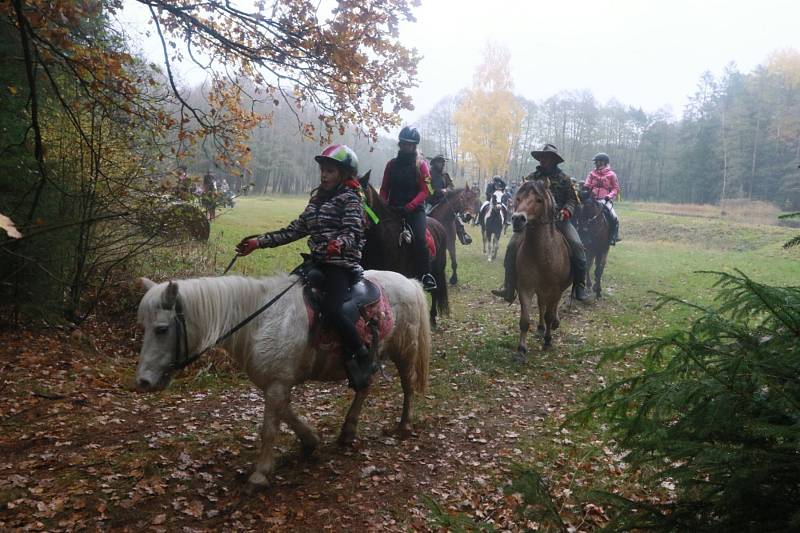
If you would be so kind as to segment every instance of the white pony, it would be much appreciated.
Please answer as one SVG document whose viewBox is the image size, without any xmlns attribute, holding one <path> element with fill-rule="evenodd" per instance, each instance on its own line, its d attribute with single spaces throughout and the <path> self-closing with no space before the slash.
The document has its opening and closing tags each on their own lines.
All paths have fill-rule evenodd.
<svg viewBox="0 0 800 533">
<path fill-rule="evenodd" d="M 284 421 L 298 435 L 304 454 L 312 453 L 320 441 L 316 433 L 297 416 L 290 406 L 290 393 L 294 386 L 308 380 L 333 381 L 346 379 L 341 358 L 311 344 L 308 317 L 301 284 L 297 284 L 259 316 L 220 344 L 263 392 L 266 403 L 263 418 L 261 450 L 249 482 L 254 485 L 267 485 L 274 466 L 273 445 L 280 422 Z M 269 278 L 222 277 L 190 279 L 158 284 L 143 278 L 141 283 L 148 289 L 139 306 L 138 321 L 144 328 L 144 338 L 137 370 L 137 386 L 144 391 L 159 390 L 167 387 L 179 361 L 213 344 L 217 339 L 291 284 L 295 277 L 283 275 Z M 391 306 L 394 320 L 391 331 L 379 342 L 379 359 L 391 359 L 397 367 L 404 395 L 402 415 L 397 431 L 402 438 L 410 435 L 414 392 L 423 393 L 427 383 L 431 344 L 427 300 L 419 283 L 394 272 L 384 271 L 366 271 L 365 277 L 381 286 Z M 347 445 L 353 442 L 361 409 L 369 388 L 356 393 L 339 436 L 340 444 Z"/>
</svg>

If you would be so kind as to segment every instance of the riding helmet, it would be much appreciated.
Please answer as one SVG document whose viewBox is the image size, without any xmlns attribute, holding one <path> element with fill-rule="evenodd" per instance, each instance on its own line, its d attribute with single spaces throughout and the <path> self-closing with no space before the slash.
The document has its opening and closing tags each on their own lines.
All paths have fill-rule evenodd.
<svg viewBox="0 0 800 533">
<path fill-rule="evenodd" d="M 603 163 L 608 164 L 610 163 L 610 159 L 608 155 L 608 154 L 601 152 L 595 155 L 592 160 L 593 161 L 595 162 L 600 161 L 605 162 Z"/>
<path fill-rule="evenodd" d="M 319 164 L 325 161 L 330 161 L 347 170 L 355 174 L 358 172 L 358 158 L 355 152 L 347 146 L 342 144 L 332 144 L 325 148 L 322 153 L 314 158 Z"/>
<path fill-rule="evenodd" d="M 401 131 L 399 135 L 399 141 L 414 144 L 419 144 L 421 139 L 420 135 L 417 129 L 412 127 L 406 126 Z"/>
</svg>

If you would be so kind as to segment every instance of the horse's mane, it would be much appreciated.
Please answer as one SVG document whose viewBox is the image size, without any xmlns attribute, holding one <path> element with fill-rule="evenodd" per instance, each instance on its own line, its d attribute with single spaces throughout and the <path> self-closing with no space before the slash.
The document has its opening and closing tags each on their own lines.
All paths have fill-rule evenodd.
<svg viewBox="0 0 800 533">
<path fill-rule="evenodd" d="M 288 286 L 290 279 L 287 274 L 264 278 L 250 278 L 238 276 L 207 277 L 177 280 L 179 296 L 187 324 L 194 324 L 192 343 L 202 347 L 209 346 L 221 335 L 268 300 L 269 296 Z M 156 312 L 163 307 L 164 292 L 169 284 L 165 282 L 154 287 L 147 292 L 140 303 L 137 315 L 139 323 L 151 323 L 155 318 Z M 254 320 L 240 331 L 244 331 L 258 323 Z M 201 339 L 196 337 L 198 331 L 202 333 Z"/>
</svg>

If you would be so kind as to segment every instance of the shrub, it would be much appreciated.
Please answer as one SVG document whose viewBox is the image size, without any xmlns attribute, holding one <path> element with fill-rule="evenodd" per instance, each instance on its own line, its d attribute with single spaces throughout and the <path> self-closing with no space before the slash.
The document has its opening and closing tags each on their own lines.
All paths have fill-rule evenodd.
<svg viewBox="0 0 800 533">
<path fill-rule="evenodd" d="M 618 359 L 643 348 L 645 369 L 637 375 L 618 380 L 590 396 L 587 407 L 582 413 L 584 421 L 596 413 L 609 424 L 609 432 L 629 453 L 627 459 L 656 485 L 675 484 L 675 499 L 654 506 L 608 495 L 619 512 L 610 529 L 642 528 L 669 531 L 799 530 L 800 526 L 800 287 L 776 287 L 757 283 L 742 273 L 730 274 L 716 272 L 718 292 L 715 306 L 706 308 L 662 295 L 660 305 L 673 302 L 692 307 L 699 315 L 687 328 L 605 351 L 604 361 Z"/>
</svg>

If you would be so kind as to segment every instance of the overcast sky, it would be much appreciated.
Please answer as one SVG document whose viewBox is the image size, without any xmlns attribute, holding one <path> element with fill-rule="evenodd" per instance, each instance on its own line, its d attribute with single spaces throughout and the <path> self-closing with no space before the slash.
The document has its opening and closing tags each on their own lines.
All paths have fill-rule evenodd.
<svg viewBox="0 0 800 533">
<path fill-rule="evenodd" d="M 800 49 L 800 0 L 600 0 L 422 0 L 422 5 L 415 10 L 417 23 L 402 25 L 401 39 L 409 46 L 416 47 L 423 57 L 419 66 L 419 87 L 412 91 L 416 110 L 403 113 L 405 123 L 412 123 L 442 98 L 470 85 L 488 39 L 509 47 L 516 93 L 533 100 L 542 100 L 561 91 L 589 89 L 602 104 L 612 98 L 651 112 L 668 105 L 677 117 L 702 73 L 707 69 L 718 75 L 731 60 L 745 73 L 764 62 L 770 52 L 783 48 Z M 148 13 L 139 3 L 129 1 L 121 20 L 132 35 L 136 35 Z M 139 42 L 150 56 L 156 57 L 161 45 L 139 36 Z M 186 79 L 197 82 L 189 72 L 184 72 Z"/>
<path fill-rule="evenodd" d="M 602 104 L 614 97 L 623 103 L 653 111 L 667 104 L 678 117 L 689 94 L 693 93 L 700 75 L 707 69 L 718 75 L 731 60 L 746 73 L 765 60 L 769 53 L 781 48 L 800 48 L 800 0 L 763 0 L 759 2 L 740 0 L 484 0 L 423 0 L 423 5 L 416 10 L 418 22 L 403 27 L 402 40 L 418 48 L 424 57 L 419 66 L 420 86 L 412 92 L 417 110 L 403 114 L 404 121 L 411 122 L 429 109 L 441 98 L 471 84 L 473 73 L 488 38 L 503 44 L 510 49 L 515 93 L 539 101 L 564 90 L 590 90 Z"/>
</svg>

